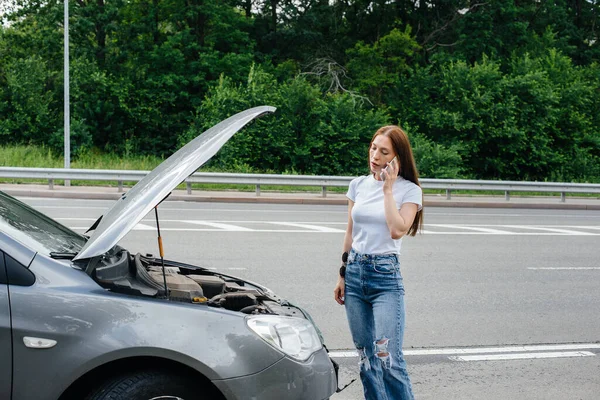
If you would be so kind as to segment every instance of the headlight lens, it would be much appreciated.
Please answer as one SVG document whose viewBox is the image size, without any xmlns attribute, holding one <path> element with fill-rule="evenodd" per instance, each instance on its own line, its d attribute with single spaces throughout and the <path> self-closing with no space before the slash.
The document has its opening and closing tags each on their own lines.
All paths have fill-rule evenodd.
<svg viewBox="0 0 600 400">
<path fill-rule="evenodd" d="M 247 317 L 247 324 L 251 330 L 268 343 L 290 356 L 301 361 L 305 361 L 316 351 L 323 347 L 322 346 L 320 339 L 312 323 L 306 320 L 298 318 L 270 315 L 266 316 Z"/>
</svg>

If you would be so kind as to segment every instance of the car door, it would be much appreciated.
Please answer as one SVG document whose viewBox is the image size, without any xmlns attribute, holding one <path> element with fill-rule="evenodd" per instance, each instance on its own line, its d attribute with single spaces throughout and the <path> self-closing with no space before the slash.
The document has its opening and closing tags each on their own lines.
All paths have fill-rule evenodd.
<svg viewBox="0 0 600 400">
<path fill-rule="evenodd" d="M 9 301 L 9 295 L 7 281 L 7 275 L 4 258 L 4 253 L 0 250 L 0 399 L 11 399 L 12 367 L 12 352 L 11 325 Z"/>
</svg>

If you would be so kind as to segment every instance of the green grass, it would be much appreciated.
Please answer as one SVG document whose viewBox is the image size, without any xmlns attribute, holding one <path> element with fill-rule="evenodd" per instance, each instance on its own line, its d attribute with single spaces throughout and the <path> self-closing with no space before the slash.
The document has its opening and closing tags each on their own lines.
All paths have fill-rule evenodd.
<svg viewBox="0 0 600 400">
<path fill-rule="evenodd" d="M 28 146 L 2 146 L 0 149 L 0 166 L 23 167 L 59 168 L 63 166 L 63 160 L 58 158 L 52 153 L 50 149 L 44 147 Z"/>
<path fill-rule="evenodd" d="M 147 156 L 134 156 L 120 157 L 116 155 L 107 153 L 102 153 L 96 150 L 90 150 L 79 157 L 71 161 L 71 168 L 78 169 L 103 169 L 126 170 L 151 170 L 165 160 L 157 157 Z M 64 160 L 62 156 L 58 156 L 52 152 L 49 148 L 36 146 L 4 146 L 0 148 L 0 166 L 21 167 L 58 168 L 64 168 Z"/>
<path fill-rule="evenodd" d="M 151 170 L 161 163 L 163 159 L 157 157 L 145 156 L 136 156 L 120 157 L 114 154 L 100 153 L 98 150 L 86 152 L 76 159 L 72 160 L 70 167 L 74 169 L 97 169 L 120 170 Z M 64 160 L 62 156 L 57 156 L 48 148 L 41 146 L 24 146 L 6 146 L 0 147 L 0 166 L 21 167 L 54 168 L 64 168 Z M 117 182 L 95 181 L 72 181 L 71 184 L 75 186 L 99 185 L 108 186 L 116 186 Z M 16 179 L 0 178 L 0 182 L 7 183 L 47 183 L 47 180 Z M 65 182 L 58 180 L 54 183 L 60 185 Z"/>
</svg>

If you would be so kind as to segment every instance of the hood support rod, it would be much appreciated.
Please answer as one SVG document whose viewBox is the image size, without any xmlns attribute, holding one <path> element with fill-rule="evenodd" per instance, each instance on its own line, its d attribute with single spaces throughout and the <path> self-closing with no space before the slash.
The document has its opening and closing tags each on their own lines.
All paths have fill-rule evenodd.
<svg viewBox="0 0 600 400">
<path fill-rule="evenodd" d="M 160 231 L 159 219 L 158 214 L 158 205 L 154 207 L 155 213 L 156 223 L 157 227 L 159 252 L 161 260 L 162 272 L 163 276 L 163 280 L 165 291 L 165 295 L 168 300 L 169 298 L 169 293 L 166 278 L 164 262 L 164 254 L 161 234 Z"/>
</svg>

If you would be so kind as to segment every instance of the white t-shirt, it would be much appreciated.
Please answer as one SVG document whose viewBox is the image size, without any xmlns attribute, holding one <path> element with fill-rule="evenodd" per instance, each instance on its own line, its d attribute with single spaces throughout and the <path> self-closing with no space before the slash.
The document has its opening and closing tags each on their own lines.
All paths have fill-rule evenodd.
<svg viewBox="0 0 600 400">
<path fill-rule="evenodd" d="M 384 210 L 384 194 L 382 189 L 384 182 L 376 180 L 372 174 L 355 178 L 351 182 L 346 196 L 354 202 L 351 214 L 353 222 L 352 241 L 352 248 L 359 253 L 370 254 L 400 253 L 402 239 L 393 240 L 386 222 Z M 413 203 L 418 205 L 418 210 L 422 210 L 422 190 L 418 185 L 399 176 L 392 186 L 393 195 L 398 210 L 405 203 Z"/>
</svg>

